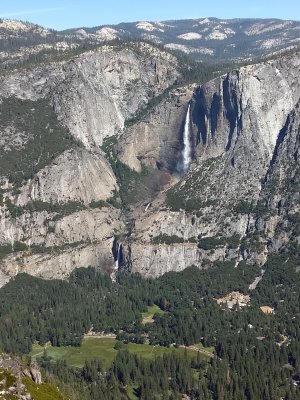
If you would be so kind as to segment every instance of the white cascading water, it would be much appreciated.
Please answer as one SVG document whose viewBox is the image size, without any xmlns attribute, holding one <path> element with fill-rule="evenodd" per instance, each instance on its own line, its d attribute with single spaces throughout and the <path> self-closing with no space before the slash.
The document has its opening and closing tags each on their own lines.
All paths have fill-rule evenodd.
<svg viewBox="0 0 300 400">
<path fill-rule="evenodd" d="M 119 266 L 119 245 L 117 245 L 117 254 L 115 262 L 115 270 L 118 270 Z"/>
<path fill-rule="evenodd" d="M 182 162 L 183 172 L 187 171 L 191 162 L 191 153 L 190 132 L 190 104 L 189 104 L 186 115 L 185 123 L 184 128 L 183 141 Z"/>
<path fill-rule="evenodd" d="M 117 255 L 115 263 L 115 268 L 116 272 L 118 270 L 120 265 L 122 248 L 122 244 L 120 243 L 118 246 L 117 251 Z"/>
</svg>

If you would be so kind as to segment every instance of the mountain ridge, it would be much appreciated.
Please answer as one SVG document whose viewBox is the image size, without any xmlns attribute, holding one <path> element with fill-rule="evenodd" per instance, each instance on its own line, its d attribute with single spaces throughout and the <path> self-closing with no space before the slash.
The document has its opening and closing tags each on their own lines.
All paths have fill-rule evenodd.
<svg viewBox="0 0 300 400">
<path fill-rule="evenodd" d="M 19 46 L 22 47 L 22 35 L 28 39 L 23 44 L 27 47 L 31 40 L 34 46 L 32 52 L 39 53 L 47 43 L 48 48 L 56 48 L 63 51 L 71 46 L 77 46 L 81 44 L 95 44 L 118 39 L 125 40 L 131 39 L 144 40 L 159 44 L 169 49 L 185 53 L 198 60 L 217 60 L 221 61 L 251 59 L 264 55 L 271 51 L 277 51 L 287 47 L 299 45 L 299 37 L 300 21 L 273 19 L 232 19 L 224 20 L 210 17 L 205 18 L 163 21 L 140 21 L 92 27 L 83 27 L 57 31 L 43 28 L 34 24 L 28 24 L 18 21 L 3 20 L 0 24 L 0 48 L 9 50 L 9 43 L 8 39 L 13 40 L 14 48 L 18 48 L 18 39 L 20 42 Z"/>
</svg>

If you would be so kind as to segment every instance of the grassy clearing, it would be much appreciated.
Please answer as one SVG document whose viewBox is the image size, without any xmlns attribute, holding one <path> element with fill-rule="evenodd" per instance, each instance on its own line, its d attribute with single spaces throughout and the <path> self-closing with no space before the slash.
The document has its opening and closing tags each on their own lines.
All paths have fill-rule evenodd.
<svg viewBox="0 0 300 400">
<path fill-rule="evenodd" d="M 51 357 L 55 361 L 63 358 L 70 366 L 77 367 L 82 367 L 86 359 L 98 359 L 102 362 L 105 369 L 108 369 L 111 365 L 117 353 L 117 351 L 113 348 L 117 341 L 113 338 L 105 338 L 89 337 L 84 339 L 80 347 L 64 346 L 58 347 L 54 347 L 50 345 L 47 346 L 47 355 Z M 42 356 L 44 351 L 44 346 L 34 345 L 30 355 L 37 358 Z"/>
<path fill-rule="evenodd" d="M 149 323 L 153 323 L 154 321 L 153 317 L 154 317 L 155 314 L 164 314 L 165 312 L 156 305 L 151 305 L 153 306 L 149 306 L 146 312 L 142 313 L 142 323 L 144 324 Z"/>
<path fill-rule="evenodd" d="M 122 348 L 127 349 L 131 353 L 135 354 L 146 359 L 152 359 L 157 356 L 161 356 L 164 354 L 169 354 L 175 352 L 177 355 L 184 356 L 186 351 L 187 356 L 191 359 L 195 358 L 197 355 L 197 350 L 190 349 L 186 349 L 182 347 L 177 348 L 173 347 L 154 346 L 149 344 L 143 344 L 127 343 L 129 344 L 124 344 Z"/>
<path fill-rule="evenodd" d="M 110 338 L 88 337 L 84 339 L 81 347 L 54 347 L 50 345 L 46 345 L 47 351 L 47 355 L 51 357 L 54 361 L 61 359 L 66 360 L 67 364 L 74 367 L 83 367 L 85 360 L 98 359 L 100 360 L 106 370 L 111 366 L 116 356 L 117 352 L 114 347 L 117 342 L 116 338 Z M 191 359 L 196 357 L 198 352 L 197 349 L 189 348 L 186 349 L 182 347 L 177 348 L 171 347 L 155 346 L 148 344 L 141 344 L 130 343 L 126 344 L 122 344 L 122 349 L 127 350 L 131 353 L 135 354 L 146 359 L 153 359 L 154 357 L 173 352 L 183 357 L 186 353 Z M 44 352 L 44 347 L 35 344 L 30 355 L 35 358 L 38 358 L 42 356 Z M 209 352 L 213 351 L 212 347 L 207 349 L 202 347 L 203 350 L 207 350 Z M 207 358 L 206 356 L 200 352 L 201 357 Z"/>
</svg>

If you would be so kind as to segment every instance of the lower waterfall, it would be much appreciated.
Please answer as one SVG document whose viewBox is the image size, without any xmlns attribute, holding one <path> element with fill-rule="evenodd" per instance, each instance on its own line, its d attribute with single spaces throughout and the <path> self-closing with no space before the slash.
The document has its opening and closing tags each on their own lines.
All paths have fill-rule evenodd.
<svg viewBox="0 0 300 400">
<path fill-rule="evenodd" d="M 123 254 L 122 245 L 121 243 L 117 245 L 117 254 L 115 262 L 115 270 L 118 270 L 121 265 L 123 261 Z"/>
</svg>

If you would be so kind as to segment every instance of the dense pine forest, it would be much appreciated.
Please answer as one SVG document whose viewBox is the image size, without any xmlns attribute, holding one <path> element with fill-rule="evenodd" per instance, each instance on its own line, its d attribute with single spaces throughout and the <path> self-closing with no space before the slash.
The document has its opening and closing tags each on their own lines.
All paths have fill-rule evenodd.
<svg viewBox="0 0 300 400">
<path fill-rule="evenodd" d="M 300 352 L 299 337 L 300 318 L 299 307 L 300 278 L 296 268 L 299 264 L 299 246 L 291 245 L 289 251 L 269 257 L 263 278 L 254 291 L 249 291 L 249 286 L 260 273 L 257 267 L 240 263 L 236 269 L 231 262 L 217 263 L 207 271 L 191 267 L 179 273 L 171 272 L 157 279 L 146 280 L 137 275 L 131 275 L 125 272 L 118 274 L 116 282 L 92 268 L 75 270 L 68 281 L 48 281 L 22 274 L 18 275 L 0 291 L 0 335 L 1 351 L 24 355 L 29 353 L 34 342 L 44 344 L 50 341 L 53 346 L 81 346 L 82 336 L 92 328 L 96 332 L 115 333 L 119 341 L 117 356 L 108 371 L 97 361 L 88 361 L 82 369 L 71 368 L 63 361 L 54 361 L 45 353 L 40 362 L 48 379 L 63 385 L 63 389 L 71 396 L 82 399 L 127 399 L 129 387 L 134 393 L 134 398 L 147 399 L 177 399 L 180 394 L 187 394 L 192 399 L 229 399 L 233 400 L 268 399 L 299 399 Z M 128 352 L 121 345 L 129 342 L 169 347 L 188 346 L 198 343 L 215 348 L 215 356 L 208 358 L 182 356 L 174 352 L 146 360 Z M 251 302 L 243 308 L 237 304 L 230 308 L 225 304 L 217 304 L 216 299 L 233 291 L 251 295 Z M 153 316 L 154 323 L 143 323 L 142 315 L 153 303 L 163 311 Z M 267 306 L 275 310 L 267 315 L 261 311 L 260 306 Z"/>
</svg>

